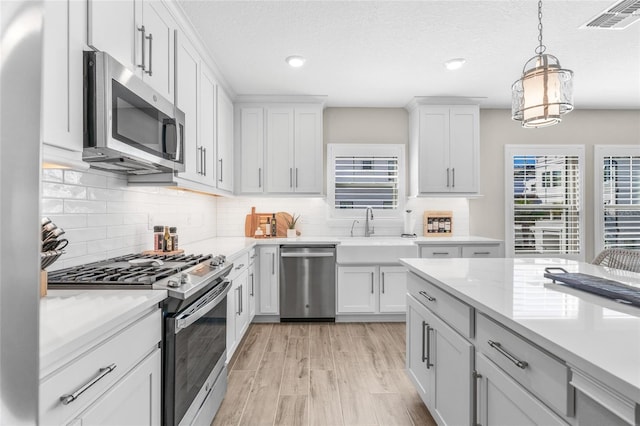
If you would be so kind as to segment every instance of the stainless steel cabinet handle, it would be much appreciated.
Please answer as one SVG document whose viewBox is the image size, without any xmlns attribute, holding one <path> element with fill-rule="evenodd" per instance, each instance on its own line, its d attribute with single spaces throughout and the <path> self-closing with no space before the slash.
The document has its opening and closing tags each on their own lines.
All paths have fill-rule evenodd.
<svg viewBox="0 0 640 426">
<path fill-rule="evenodd" d="M 141 33 L 142 47 L 141 46 L 142 52 L 142 59 L 141 64 L 137 66 L 142 69 L 144 71 L 146 68 L 145 64 L 146 60 L 146 56 L 145 41 L 146 40 L 145 27 L 143 24 L 142 26 L 138 27 L 138 31 L 142 32 Z"/>
<path fill-rule="evenodd" d="M 206 176 L 206 163 L 207 165 L 206 158 L 206 148 L 204 147 L 201 149 L 203 150 L 202 152 L 203 170 L 203 175 Z"/>
<path fill-rule="evenodd" d="M 426 356 L 425 345 L 426 331 L 427 323 L 424 321 L 422 321 L 422 339 L 421 343 L 422 351 L 421 358 L 422 362 L 425 362 L 427 358 Z"/>
<path fill-rule="evenodd" d="M 428 301 L 433 302 L 437 299 L 429 295 L 424 291 L 419 291 L 419 294 L 426 298 Z"/>
<path fill-rule="evenodd" d="M 290 177 L 289 175 L 290 179 L 290 187 L 293 187 L 293 184 L 292 179 L 293 181 L 292 172 L 292 168 L 290 168 L 289 173 Z"/>
<path fill-rule="evenodd" d="M 239 289 L 240 289 L 239 295 L 240 297 L 240 314 L 242 314 L 244 310 L 243 307 L 244 303 L 243 298 L 243 293 L 242 291 L 243 285 L 240 285 Z"/>
<path fill-rule="evenodd" d="M 435 329 L 431 328 L 429 324 L 426 324 L 426 368 L 429 369 L 429 368 L 434 366 L 435 365 L 431 362 L 430 355 L 430 331 Z"/>
<path fill-rule="evenodd" d="M 196 172 L 197 174 L 201 174 L 202 164 L 201 147 L 197 147 L 197 155 Z"/>
<path fill-rule="evenodd" d="M 116 364 L 114 362 L 108 366 L 99 369 L 99 373 L 93 378 L 73 393 L 69 394 L 61 395 L 60 400 L 63 405 L 67 405 L 72 402 L 76 400 L 79 396 L 104 377 L 111 372 L 116 368 Z"/>
<path fill-rule="evenodd" d="M 452 188 L 455 188 L 455 168 L 452 168 Z"/>
<path fill-rule="evenodd" d="M 481 426 L 478 420 L 479 419 L 478 410 L 479 402 L 478 402 L 480 394 L 478 390 L 478 385 L 479 381 L 483 376 L 476 371 L 473 371 L 472 376 L 474 380 L 474 389 L 475 395 L 473 399 L 473 418 L 474 416 L 473 425 L 476 426 Z"/>
<path fill-rule="evenodd" d="M 244 264 L 240 264 L 233 269 L 237 270 L 241 269 L 245 266 Z"/>
<path fill-rule="evenodd" d="M 448 168 L 446 169 L 447 177 L 447 182 L 446 186 L 449 187 L 450 185 L 450 168 Z"/>
<path fill-rule="evenodd" d="M 374 294 L 374 274 L 372 271 L 371 276 L 371 294 Z"/>
<path fill-rule="evenodd" d="M 259 188 L 263 187 L 262 186 L 262 168 L 259 168 L 258 177 Z"/>
<path fill-rule="evenodd" d="M 449 255 L 449 252 L 432 252 L 433 255 Z"/>
<path fill-rule="evenodd" d="M 152 68 L 153 58 L 152 60 L 153 50 L 152 43 L 153 39 L 152 34 L 148 34 L 150 35 L 146 37 L 149 41 L 149 67 L 148 71 L 144 71 L 150 76 L 152 76 Z"/>
<path fill-rule="evenodd" d="M 237 297 L 237 307 L 236 314 L 239 316 L 241 313 L 241 287 L 240 285 L 237 289 L 236 287 Z"/>
<path fill-rule="evenodd" d="M 488 344 L 512 362 L 518 367 L 524 370 L 528 365 L 527 361 L 522 361 L 518 359 L 504 349 L 502 347 L 501 343 L 492 341 L 493 340 L 488 340 Z"/>
<path fill-rule="evenodd" d="M 490 255 L 490 252 L 486 251 L 482 252 L 476 252 L 472 253 L 475 255 Z"/>
<path fill-rule="evenodd" d="M 382 272 L 381 275 L 381 291 L 384 295 L 385 291 L 385 287 L 384 272 Z"/>
<path fill-rule="evenodd" d="M 220 169 L 220 175 L 219 182 L 223 182 L 223 159 L 219 159 Z"/>
<path fill-rule="evenodd" d="M 251 291 L 250 296 L 254 296 L 254 273 L 250 274 L 251 280 Z"/>
<path fill-rule="evenodd" d="M 272 259 L 272 275 L 275 275 L 275 253 L 271 253 Z"/>
<path fill-rule="evenodd" d="M 298 185 L 298 169 L 296 166 L 295 171 L 295 186 L 297 189 Z"/>
</svg>

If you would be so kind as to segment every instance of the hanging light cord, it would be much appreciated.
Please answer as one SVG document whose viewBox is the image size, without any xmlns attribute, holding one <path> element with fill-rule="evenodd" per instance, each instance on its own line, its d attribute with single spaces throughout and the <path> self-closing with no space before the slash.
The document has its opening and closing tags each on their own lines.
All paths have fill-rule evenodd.
<svg viewBox="0 0 640 426">
<path fill-rule="evenodd" d="M 539 0 L 538 5 L 538 18 L 539 22 L 538 27 L 539 34 L 538 37 L 539 45 L 535 48 L 535 53 L 539 55 L 542 55 L 546 49 L 546 47 L 543 43 L 542 32 L 543 28 L 542 21 L 542 0 Z"/>
</svg>

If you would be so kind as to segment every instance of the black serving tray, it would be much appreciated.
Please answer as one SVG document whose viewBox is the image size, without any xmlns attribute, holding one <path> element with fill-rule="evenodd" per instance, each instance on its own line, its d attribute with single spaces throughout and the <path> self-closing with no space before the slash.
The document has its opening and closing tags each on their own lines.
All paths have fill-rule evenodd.
<svg viewBox="0 0 640 426">
<path fill-rule="evenodd" d="M 621 283 L 617 281 L 581 273 L 570 273 L 562 268 L 556 267 L 547 267 L 545 271 L 544 277 L 552 279 L 554 283 L 560 283 L 567 286 L 604 297 L 625 304 L 640 307 L 640 288 Z"/>
</svg>

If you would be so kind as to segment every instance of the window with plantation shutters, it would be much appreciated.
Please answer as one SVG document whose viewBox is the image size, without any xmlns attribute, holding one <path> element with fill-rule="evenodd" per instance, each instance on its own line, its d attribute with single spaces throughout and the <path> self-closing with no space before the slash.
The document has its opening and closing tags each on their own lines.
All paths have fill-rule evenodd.
<svg viewBox="0 0 640 426">
<path fill-rule="evenodd" d="M 583 187 L 584 148 L 580 146 L 558 146 L 540 147 L 506 145 L 505 150 L 507 164 L 506 171 L 506 218 L 508 250 L 511 256 L 522 257 L 562 257 L 583 260 Z"/>
<path fill-rule="evenodd" d="M 328 192 L 333 204 L 334 216 L 343 217 L 358 217 L 363 215 L 362 210 L 370 207 L 383 217 L 397 216 L 403 200 L 403 184 L 404 146 L 398 145 L 328 144 L 328 154 L 330 167 L 328 174 Z"/>
<path fill-rule="evenodd" d="M 608 248 L 640 249 L 640 146 L 607 146 L 601 145 L 594 148 L 594 171 L 597 202 L 596 207 L 595 253 Z"/>
</svg>

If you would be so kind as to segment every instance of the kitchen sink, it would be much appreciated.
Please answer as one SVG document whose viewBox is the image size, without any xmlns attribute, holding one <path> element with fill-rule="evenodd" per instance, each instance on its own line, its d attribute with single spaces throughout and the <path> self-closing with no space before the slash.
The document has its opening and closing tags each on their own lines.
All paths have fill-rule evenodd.
<svg viewBox="0 0 640 426">
<path fill-rule="evenodd" d="M 418 250 L 418 246 L 414 244 L 414 240 L 398 238 L 368 238 L 354 238 L 342 240 L 336 248 L 336 258 L 338 264 L 347 264 L 351 263 L 364 264 L 387 264 L 398 263 L 398 258 L 414 258 L 419 257 Z"/>
</svg>

